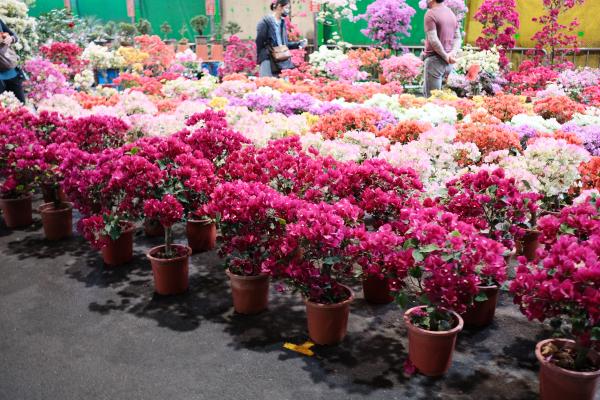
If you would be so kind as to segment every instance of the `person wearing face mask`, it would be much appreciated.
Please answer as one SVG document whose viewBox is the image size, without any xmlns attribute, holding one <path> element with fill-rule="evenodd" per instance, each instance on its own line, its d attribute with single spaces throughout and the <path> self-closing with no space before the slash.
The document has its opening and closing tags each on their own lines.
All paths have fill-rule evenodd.
<svg viewBox="0 0 600 400">
<path fill-rule="evenodd" d="M 291 60 L 279 61 L 273 60 L 271 52 L 274 47 L 285 46 L 289 49 L 295 49 L 302 48 L 307 44 L 306 40 L 295 42 L 289 42 L 286 28 L 285 17 L 289 16 L 291 9 L 290 0 L 272 0 L 270 7 L 272 13 L 266 16 L 258 23 L 257 30 L 256 44 L 257 50 L 257 62 L 259 66 L 259 76 L 266 77 L 278 76 L 281 70 L 296 68 Z"/>
<path fill-rule="evenodd" d="M 427 4 L 428 10 L 425 15 L 425 27 L 426 37 L 425 50 L 423 54 L 424 60 L 424 96 L 428 98 L 433 90 L 440 90 L 444 81 L 452 71 L 456 56 L 462 45 L 462 37 L 459 24 L 456 17 L 452 11 L 444 4 L 444 0 L 427 0 Z"/>
<path fill-rule="evenodd" d="M 0 71 L 0 94 L 6 91 L 12 91 L 15 97 L 23 103 L 25 103 L 25 96 L 22 83 L 24 79 L 24 76 L 22 72 L 19 68 L 11 68 L 11 69 Z M 18 38 L 1 19 L 0 22 L 0 46 L 11 46 L 18 42 Z"/>
</svg>

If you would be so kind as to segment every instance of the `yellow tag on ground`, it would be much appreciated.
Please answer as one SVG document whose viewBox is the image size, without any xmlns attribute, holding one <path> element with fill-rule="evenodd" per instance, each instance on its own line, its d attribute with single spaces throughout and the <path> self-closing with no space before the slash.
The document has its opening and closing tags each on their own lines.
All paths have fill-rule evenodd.
<svg viewBox="0 0 600 400">
<path fill-rule="evenodd" d="M 301 345 L 297 345 L 292 343 L 284 343 L 283 347 L 290 350 L 303 354 L 307 356 L 314 356 L 314 352 L 309 349 L 314 346 L 314 343 L 308 341 Z"/>
</svg>

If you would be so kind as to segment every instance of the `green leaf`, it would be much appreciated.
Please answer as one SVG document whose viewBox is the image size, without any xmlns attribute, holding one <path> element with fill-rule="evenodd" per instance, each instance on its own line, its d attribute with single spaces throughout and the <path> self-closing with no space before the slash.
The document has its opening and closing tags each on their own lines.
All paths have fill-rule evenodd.
<svg viewBox="0 0 600 400">
<path fill-rule="evenodd" d="M 591 339 L 595 341 L 600 341 L 600 327 L 593 327 L 591 331 Z"/>
<path fill-rule="evenodd" d="M 413 250 L 412 255 L 413 258 L 415 262 L 422 262 L 424 259 L 424 257 L 422 253 L 416 250 Z"/>
<path fill-rule="evenodd" d="M 417 239 L 413 238 L 410 238 L 403 243 L 403 249 L 406 250 L 410 248 L 415 248 L 418 243 Z"/>
<path fill-rule="evenodd" d="M 461 235 L 461 233 L 457 230 L 454 231 L 449 234 L 453 237 L 460 237 Z"/>
<path fill-rule="evenodd" d="M 422 246 L 424 247 L 420 248 L 420 252 L 425 253 L 430 253 L 434 251 L 436 251 L 440 249 L 437 245 L 433 244 L 428 244 L 430 245 Z"/>
<path fill-rule="evenodd" d="M 135 154 L 139 153 L 140 149 L 139 147 L 132 147 L 129 152 L 130 155 L 137 155 Z"/>
<path fill-rule="evenodd" d="M 483 302 L 488 300 L 488 296 L 483 292 L 481 292 L 474 298 L 475 302 Z"/>
<path fill-rule="evenodd" d="M 421 268 L 417 267 L 413 267 L 409 269 L 409 275 L 414 278 L 419 279 L 422 277 L 422 272 Z"/>
<path fill-rule="evenodd" d="M 566 224 L 561 224 L 560 228 L 560 232 L 564 234 L 575 234 L 575 229 L 571 227 L 570 227 Z"/>
<path fill-rule="evenodd" d="M 409 299 L 407 294 L 403 292 L 399 292 L 396 296 L 396 300 L 399 305 L 402 309 L 406 309 L 408 304 Z"/>
</svg>

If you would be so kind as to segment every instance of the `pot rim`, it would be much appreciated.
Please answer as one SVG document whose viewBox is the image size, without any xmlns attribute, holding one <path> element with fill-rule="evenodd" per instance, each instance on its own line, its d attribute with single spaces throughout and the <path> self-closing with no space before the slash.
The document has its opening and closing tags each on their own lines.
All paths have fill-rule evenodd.
<svg viewBox="0 0 600 400">
<path fill-rule="evenodd" d="M 136 230 L 136 225 L 132 222 L 126 221 L 122 223 L 126 226 L 124 226 L 123 229 L 121 236 L 124 234 L 132 232 Z"/>
<path fill-rule="evenodd" d="M 569 370 L 558 366 L 548 361 L 542 356 L 541 351 L 542 346 L 548 343 L 555 342 L 561 342 L 564 344 L 575 344 L 575 341 L 573 340 L 562 338 L 556 338 L 552 339 L 548 339 L 540 341 L 536 344 L 535 353 L 537 359 L 540 364 L 549 369 L 555 372 L 575 378 L 594 379 L 600 377 L 600 367 L 598 370 L 591 372 L 581 372 Z"/>
<path fill-rule="evenodd" d="M 432 331 L 426 330 L 415 325 L 411 322 L 409 316 L 413 311 L 427 307 L 423 305 L 424 306 L 419 306 L 413 307 L 406 311 L 403 316 L 404 321 L 407 325 L 409 329 L 420 333 L 424 335 L 439 337 L 452 336 L 457 334 L 462 331 L 464 326 L 464 322 L 461 316 L 457 313 L 453 311 L 447 310 L 453 315 L 457 322 L 456 326 L 450 330 L 446 331 Z"/>
<path fill-rule="evenodd" d="M 215 224 L 216 223 L 212 220 L 208 220 L 192 219 L 188 219 L 187 222 L 188 223 L 202 225 L 206 226 Z"/>
<path fill-rule="evenodd" d="M 262 273 L 258 275 L 253 275 L 249 276 L 243 275 L 239 275 L 232 272 L 228 269 L 226 269 L 226 273 L 230 279 L 234 279 L 241 280 L 249 281 L 258 280 L 269 279 L 270 277 L 268 274 Z"/>
<path fill-rule="evenodd" d="M 32 199 L 33 195 L 30 193 L 27 195 L 22 197 L 16 198 L 8 198 L 0 197 L 0 201 L 7 202 L 14 202 L 21 201 L 25 200 Z"/>
<path fill-rule="evenodd" d="M 59 209 L 54 208 L 50 209 L 45 209 L 46 206 L 54 206 L 55 202 L 48 202 L 50 203 L 45 203 L 39 206 L 37 210 L 41 213 L 55 214 L 73 210 L 73 203 L 71 202 L 60 202 L 61 205 L 65 205 L 68 207 Z"/>
<path fill-rule="evenodd" d="M 500 286 L 498 285 L 491 285 L 487 286 L 481 285 L 477 285 L 477 288 L 481 290 L 499 290 L 500 288 Z"/>
<path fill-rule="evenodd" d="M 316 308 L 325 309 L 330 309 L 339 308 L 348 304 L 352 303 L 354 300 L 354 293 L 351 288 L 345 285 L 340 285 L 347 290 L 349 294 L 348 298 L 340 302 L 331 304 L 325 304 L 314 302 L 306 298 L 304 300 L 306 304 Z"/>
<path fill-rule="evenodd" d="M 179 244 L 172 244 L 173 247 L 183 248 L 187 250 L 187 254 L 173 258 L 167 259 L 159 258 L 152 256 L 152 253 L 157 251 L 166 247 L 165 245 L 162 245 L 151 248 L 146 254 L 147 258 L 152 261 L 156 261 L 161 262 L 170 261 L 168 262 L 184 260 L 188 258 L 192 255 L 192 249 L 188 246 L 183 245 Z"/>
</svg>

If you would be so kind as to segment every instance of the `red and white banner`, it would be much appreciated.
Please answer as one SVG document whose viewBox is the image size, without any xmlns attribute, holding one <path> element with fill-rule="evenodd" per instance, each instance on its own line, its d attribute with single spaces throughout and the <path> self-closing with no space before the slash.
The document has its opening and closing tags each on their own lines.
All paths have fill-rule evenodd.
<svg viewBox="0 0 600 400">
<path fill-rule="evenodd" d="M 135 0 L 127 0 L 127 13 L 128 17 L 133 18 L 135 18 Z"/>
<path fill-rule="evenodd" d="M 206 15 L 209 16 L 214 16 L 216 13 L 216 7 L 215 0 L 205 0 L 205 7 Z"/>
<path fill-rule="evenodd" d="M 315 13 L 319 12 L 320 10 L 320 4 L 313 1 L 310 1 L 310 5 L 309 8 L 310 12 Z"/>
<path fill-rule="evenodd" d="M 71 1 L 69 0 L 64 0 L 64 8 L 68 10 L 71 10 Z"/>
</svg>

